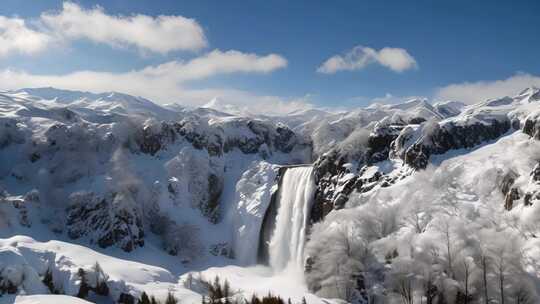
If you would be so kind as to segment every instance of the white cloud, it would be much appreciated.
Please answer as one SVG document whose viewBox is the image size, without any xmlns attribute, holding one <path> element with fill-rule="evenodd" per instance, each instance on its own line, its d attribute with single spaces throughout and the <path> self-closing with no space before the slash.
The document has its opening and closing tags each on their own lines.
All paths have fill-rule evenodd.
<svg viewBox="0 0 540 304">
<path fill-rule="evenodd" d="M 440 100 L 455 100 L 470 104 L 480 102 L 492 98 L 497 98 L 507 96 L 513 96 L 528 87 L 535 86 L 540 88 L 540 77 L 533 75 L 520 73 L 503 80 L 488 81 L 468 82 L 457 84 L 453 84 L 437 89 L 435 95 L 435 99 Z"/>
<path fill-rule="evenodd" d="M 219 50 L 215 50 L 204 55 L 187 62 L 173 61 L 161 65 L 148 67 L 142 70 L 141 73 L 149 77 L 171 77 L 179 81 L 183 81 L 201 79 L 209 77 L 213 75 L 222 74 L 236 73 L 240 72 L 245 73 L 268 73 L 287 66 L 287 60 L 281 56 L 276 54 L 271 54 L 264 56 L 260 56 L 250 53 L 244 53 L 234 50 L 223 52 Z"/>
<path fill-rule="evenodd" d="M 317 72 L 327 74 L 333 74 L 339 71 L 347 70 L 348 71 L 359 70 L 367 66 L 367 65 L 376 63 L 386 67 L 396 72 L 400 72 L 417 67 L 416 61 L 405 49 L 385 47 L 378 51 L 369 47 L 357 46 L 343 55 L 335 55 L 325 61 L 317 70 Z"/>
<path fill-rule="evenodd" d="M 46 34 L 39 32 L 28 27 L 24 19 L 16 18 L 8 18 L 0 15 L 0 57 L 3 57 L 13 53 L 35 54 L 47 48 L 48 45 L 51 41 L 51 37 Z"/>
<path fill-rule="evenodd" d="M 56 12 L 49 12 L 41 14 L 41 20 L 54 34 L 67 39 L 88 39 L 94 42 L 123 47 L 128 46 L 134 46 L 140 49 L 164 54 L 175 50 L 197 50 L 207 46 L 207 41 L 202 28 L 195 20 L 179 16 L 162 16 L 154 17 L 140 14 L 129 16 L 120 16 L 108 15 L 101 6 L 90 9 L 85 9 L 72 2 L 64 2 L 62 11 Z"/>
<path fill-rule="evenodd" d="M 67 89 L 96 92 L 117 91 L 148 98 L 159 103 L 179 102 L 186 105 L 199 106 L 206 104 L 212 99 L 217 97 L 225 102 L 248 108 L 255 112 L 282 113 L 310 106 L 308 102 L 302 99 L 282 98 L 275 96 L 261 96 L 244 91 L 229 89 L 191 89 L 186 86 L 186 82 L 202 79 L 221 74 L 238 73 L 267 73 L 285 67 L 288 62 L 282 57 L 275 54 L 261 56 L 233 51 L 222 52 L 217 49 L 207 54 L 187 62 L 172 61 L 156 66 L 149 66 L 144 69 L 118 73 L 91 71 L 79 71 L 62 75 L 38 75 L 22 71 L 8 70 L 0 71 L 0 88 L 5 89 L 16 89 L 24 87 L 41 87 L 50 86 Z"/>
</svg>

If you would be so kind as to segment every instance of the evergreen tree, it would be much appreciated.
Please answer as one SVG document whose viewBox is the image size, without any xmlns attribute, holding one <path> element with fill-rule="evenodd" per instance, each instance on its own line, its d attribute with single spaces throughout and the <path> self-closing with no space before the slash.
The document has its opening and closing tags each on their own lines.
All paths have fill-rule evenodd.
<svg viewBox="0 0 540 304">
<path fill-rule="evenodd" d="M 169 292 L 165 301 L 165 304 L 178 304 L 178 300 L 176 299 L 172 293 L 172 292 L 169 291 Z"/>
<path fill-rule="evenodd" d="M 213 289 L 213 295 L 212 299 L 215 300 L 219 300 L 219 299 L 223 298 L 223 293 L 222 288 L 220 282 L 220 280 L 218 276 L 216 276 L 214 280 Z"/>
<path fill-rule="evenodd" d="M 78 276 L 79 276 L 81 281 L 79 290 L 77 296 L 78 297 L 83 299 L 87 297 L 90 289 L 86 278 L 86 273 L 83 268 L 79 268 L 78 271 Z"/>
<path fill-rule="evenodd" d="M 42 281 L 48 288 L 51 294 L 59 294 L 59 291 L 55 288 L 52 273 L 53 272 L 49 269 L 47 269 L 47 270 Z"/>
<path fill-rule="evenodd" d="M 154 296 L 152 295 L 150 298 L 150 303 L 153 304 L 158 304 L 158 302 Z"/>
<path fill-rule="evenodd" d="M 143 291 L 139 300 L 138 299 L 138 304 L 151 304 L 151 301 L 147 294 Z"/>
<path fill-rule="evenodd" d="M 261 303 L 258 297 L 254 294 L 253 294 L 251 299 L 251 303 L 249 304 L 261 304 Z"/>
<path fill-rule="evenodd" d="M 223 296 L 225 299 L 225 304 L 231 304 L 230 299 L 229 301 L 230 293 L 230 286 L 227 280 L 226 279 L 223 285 Z"/>
<path fill-rule="evenodd" d="M 109 293 L 109 289 L 107 283 L 106 284 L 107 277 L 98 262 L 96 262 L 93 268 L 94 271 L 96 275 L 96 287 L 94 291 L 98 294 L 100 295 L 107 296 Z"/>
</svg>

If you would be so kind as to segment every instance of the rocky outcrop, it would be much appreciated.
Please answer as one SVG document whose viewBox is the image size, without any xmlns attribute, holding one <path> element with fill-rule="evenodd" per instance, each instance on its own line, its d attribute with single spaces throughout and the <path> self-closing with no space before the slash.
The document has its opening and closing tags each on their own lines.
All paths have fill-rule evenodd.
<svg viewBox="0 0 540 304">
<path fill-rule="evenodd" d="M 401 157 L 406 164 L 416 169 L 423 169 L 427 167 L 430 156 L 437 154 L 442 154 L 450 150 L 468 148 L 472 148 L 488 141 L 498 138 L 510 130 L 511 125 L 509 120 L 493 120 L 489 123 L 459 124 L 451 121 L 444 124 L 434 123 L 426 123 L 420 128 L 416 130 L 411 128 L 404 130 L 396 141 L 393 153 Z"/>
<path fill-rule="evenodd" d="M 540 203 L 540 162 L 535 165 L 535 166 L 531 172 L 530 177 L 529 187 L 523 197 L 525 206 L 530 206 L 536 203 Z"/>
<path fill-rule="evenodd" d="M 141 152 L 153 155 L 166 147 L 168 143 L 172 143 L 181 138 L 185 139 L 197 149 L 206 149 L 210 156 L 218 156 L 238 148 L 242 153 L 249 154 L 259 153 L 266 154 L 276 152 L 289 153 L 298 145 L 305 146 L 309 144 L 301 141 L 291 129 L 280 123 L 275 124 L 268 122 L 245 118 L 235 118 L 214 123 L 199 117 L 189 117 L 179 122 L 171 123 L 162 122 L 146 125 L 136 140 Z"/>
<path fill-rule="evenodd" d="M 257 262 L 261 264 L 269 264 L 269 243 L 271 239 L 273 232 L 275 228 L 278 209 L 277 199 L 278 195 L 279 187 L 281 186 L 282 178 L 287 168 L 282 166 L 278 171 L 275 180 L 277 186 L 274 191 L 271 195 L 269 204 L 264 213 L 259 234 L 258 243 L 257 258 Z"/>
<path fill-rule="evenodd" d="M 172 126 L 164 122 L 154 125 L 147 125 L 143 127 L 141 134 L 137 138 L 137 142 L 139 145 L 141 152 L 147 154 L 154 155 L 164 147 L 168 143 L 174 142 L 177 138 L 177 134 Z"/>
<path fill-rule="evenodd" d="M 403 125 L 393 124 L 395 125 L 377 125 L 371 133 L 368 140 L 366 155 L 366 160 L 368 164 L 374 163 L 388 159 L 391 149 L 391 145 L 397 138 L 405 126 Z"/>
<path fill-rule="evenodd" d="M 520 199 L 520 195 L 519 190 L 518 188 L 511 188 L 509 192 L 506 194 L 505 199 L 505 204 L 504 206 L 507 211 L 512 210 L 514 202 L 515 201 Z"/>
<path fill-rule="evenodd" d="M 391 149 L 392 144 L 399 135 L 404 126 L 399 124 L 388 124 L 388 120 L 384 120 L 375 126 L 374 130 L 370 133 L 365 146 L 359 147 L 357 152 L 352 154 L 357 156 L 357 159 L 351 159 L 350 155 L 342 153 L 339 149 L 335 149 L 321 156 L 314 164 L 316 175 L 317 188 L 315 196 L 315 201 L 312 208 L 311 217 L 312 222 L 317 222 L 323 219 L 326 214 L 335 209 L 340 209 L 344 207 L 353 191 L 362 192 L 366 192 L 374 188 L 379 182 L 386 187 L 392 184 L 395 180 L 378 172 L 366 175 L 366 169 L 371 165 L 388 159 Z M 352 171 L 354 166 L 360 168 L 356 171 Z"/>
<path fill-rule="evenodd" d="M 344 193 L 336 193 L 336 190 L 340 175 L 342 175 L 348 171 L 343 165 L 345 164 L 345 160 L 334 150 L 320 157 L 314 165 L 315 169 L 315 174 L 317 187 L 310 217 L 311 222 L 317 222 L 322 220 L 328 213 L 334 209 L 334 200 L 341 195 L 340 203 L 342 203 L 348 195 Z"/>
<path fill-rule="evenodd" d="M 540 184 L 540 162 L 537 164 L 536 164 L 531 173 L 531 178 L 533 182 L 538 183 Z"/>
<path fill-rule="evenodd" d="M 499 185 L 499 189 L 504 197 L 504 208 L 508 211 L 512 210 L 516 205 L 521 203 L 525 206 L 530 206 L 534 204 L 538 201 L 540 201 L 540 163 L 537 163 L 533 168 L 530 174 L 529 183 L 524 186 L 522 182 L 520 186 L 516 181 L 519 177 L 517 173 L 510 171 L 504 175 Z"/>
<path fill-rule="evenodd" d="M 519 176 L 518 174 L 511 170 L 505 174 L 499 186 L 500 189 L 503 195 L 507 195 L 510 191 L 515 182 L 515 181 Z"/>
<path fill-rule="evenodd" d="M 523 128 L 523 132 L 528 135 L 537 140 L 540 140 L 540 112 L 537 112 L 537 113 L 529 115 L 526 119 Z"/>
<path fill-rule="evenodd" d="M 96 243 L 103 248 L 115 245 L 127 252 L 144 245 L 144 235 L 142 222 L 140 213 L 129 193 L 122 192 L 118 193 L 112 193 L 103 198 L 97 196 L 91 192 L 78 192 L 70 195 L 70 205 L 67 209 L 67 220 L 66 224 L 69 237 L 75 239 L 85 236 L 89 238 L 91 242 Z"/>
</svg>

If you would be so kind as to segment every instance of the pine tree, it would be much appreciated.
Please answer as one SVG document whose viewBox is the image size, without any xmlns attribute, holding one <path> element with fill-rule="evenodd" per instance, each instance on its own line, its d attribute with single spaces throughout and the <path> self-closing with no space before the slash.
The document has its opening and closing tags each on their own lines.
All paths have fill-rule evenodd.
<svg viewBox="0 0 540 304">
<path fill-rule="evenodd" d="M 213 300 L 215 300 L 223 298 L 223 293 L 222 288 L 220 282 L 220 280 L 218 276 L 216 276 L 214 280 L 214 291 Z"/>
<path fill-rule="evenodd" d="M 152 295 L 150 298 L 150 303 L 153 304 L 158 304 L 158 302 L 154 296 Z"/>
<path fill-rule="evenodd" d="M 59 294 L 59 291 L 55 288 L 52 273 L 53 272 L 49 269 L 47 269 L 47 270 L 42 281 L 48 288 L 51 294 Z"/>
<path fill-rule="evenodd" d="M 251 303 L 249 304 L 261 304 L 260 300 L 258 298 L 255 294 L 253 294 L 251 299 Z"/>
<path fill-rule="evenodd" d="M 138 304 L 151 304 L 151 301 L 147 294 L 143 291 L 139 300 L 138 299 Z"/>
<path fill-rule="evenodd" d="M 106 276 L 98 262 L 96 262 L 93 268 L 93 269 L 96 274 L 96 287 L 94 291 L 98 294 L 101 295 L 106 296 L 109 294 L 109 290 L 108 286 L 106 282 L 107 277 Z"/>
<path fill-rule="evenodd" d="M 87 282 L 86 276 L 86 272 L 81 268 L 79 268 L 78 271 L 78 276 L 79 276 L 81 281 L 79 291 L 77 295 L 77 297 L 82 298 L 84 298 L 83 299 L 87 297 L 89 292 L 89 286 Z"/>
<path fill-rule="evenodd" d="M 178 300 L 176 299 L 172 293 L 172 292 L 169 291 L 169 292 L 165 301 L 165 304 L 178 304 Z"/>
<path fill-rule="evenodd" d="M 223 296 L 225 299 L 225 304 L 231 304 L 230 299 L 229 301 L 230 293 L 230 286 L 227 280 L 226 279 L 223 285 Z"/>
<path fill-rule="evenodd" d="M 304 296 L 302 299 L 302 304 L 307 304 L 307 302 Z"/>
</svg>

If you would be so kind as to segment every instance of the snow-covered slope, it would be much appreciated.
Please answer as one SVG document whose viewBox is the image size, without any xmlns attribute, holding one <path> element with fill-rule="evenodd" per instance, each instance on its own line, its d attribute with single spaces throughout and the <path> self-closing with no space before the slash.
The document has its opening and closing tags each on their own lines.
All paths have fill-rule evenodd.
<svg viewBox="0 0 540 304">
<path fill-rule="evenodd" d="M 170 292 L 185 303 L 197 303 L 210 292 L 205 282 L 217 274 L 228 279 L 237 299 L 271 291 L 298 302 L 305 296 L 310 304 L 322 301 L 320 297 L 337 298 L 363 303 L 402 299 L 403 283 L 410 284 L 412 303 L 433 299 L 460 304 L 464 297 L 480 301 L 487 285 L 493 300 L 501 297 L 496 287 L 498 250 L 509 250 L 503 261 L 517 261 L 507 271 L 507 301 L 516 300 L 518 290 L 535 300 L 540 283 L 537 216 L 540 203 L 540 90 L 531 87 L 515 96 L 494 99 L 467 106 L 454 100 L 431 104 L 426 99 L 413 99 L 397 105 L 377 105 L 339 113 L 312 109 L 281 116 L 254 115 L 213 102 L 202 108 L 190 109 L 175 105 L 161 106 L 144 99 L 119 93 L 98 94 L 42 88 L 0 92 L 0 293 L 9 293 L 12 301 L 50 301 L 54 298 L 22 296 L 58 292 L 73 296 L 80 294 L 83 276 L 89 285 L 88 301 L 102 303 L 139 298 L 143 291 L 162 300 Z M 304 274 L 277 271 L 263 266 L 249 267 L 260 261 L 260 251 L 274 231 L 261 231 L 268 217 L 278 217 L 280 210 L 278 194 L 286 166 L 313 164 L 314 198 L 303 201 L 309 239 L 298 261 L 305 260 Z M 486 270 L 490 281 L 483 285 L 478 259 L 488 250 L 492 266 Z M 499 247 L 498 235 L 510 240 L 523 256 L 514 255 L 514 248 Z M 463 266 L 474 272 L 465 291 L 463 284 Z M 281 232 L 298 227 L 279 220 Z M 451 238 L 452 249 L 445 248 L 444 237 Z M 302 239 L 304 232 L 293 231 L 289 233 Z M 56 296 L 57 301 L 70 301 L 69 297 Z"/>
<path fill-rule="evenodd" d="M 6 97 L 26 105 L 36 105 L 46 108 L 60 108 L 64 107 L 77 113 L 83 116 L 89 116 L 98 114 L 103 115 L 133 115 L 145 117 L 153 117 L 163 119 L 178 119 L 178 113 L 174 110 L 161 107 L 146 99 L 116 92 L 109 92 L 97 94 L 88 92 L 61 90 L 53 88 L 27 88 L 5 93 Z"/>
</svg>

